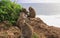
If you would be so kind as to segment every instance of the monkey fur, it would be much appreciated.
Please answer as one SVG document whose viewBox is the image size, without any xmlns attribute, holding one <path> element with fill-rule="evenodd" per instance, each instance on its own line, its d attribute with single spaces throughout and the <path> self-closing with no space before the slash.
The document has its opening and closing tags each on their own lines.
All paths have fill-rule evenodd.
<svg viewBox="0 0 60 38">
<path fill-rule="evenodd" d="M 28 17 L 33 18 L 35 18 L 36 14 L 35 15 L 35 11 L 32 7 L 28 7 L 30 8 L 27 10 L 29 10 L 29 14 Z"/>
</svg>

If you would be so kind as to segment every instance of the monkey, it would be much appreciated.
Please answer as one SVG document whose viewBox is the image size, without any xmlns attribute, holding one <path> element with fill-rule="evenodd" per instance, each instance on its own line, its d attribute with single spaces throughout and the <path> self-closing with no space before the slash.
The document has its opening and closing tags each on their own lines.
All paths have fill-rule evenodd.
<svg viewBox="0 0 60 38">
<path fill-rule="evenodd" d="M 28 11 L 29 9 L 29 13 L 28 17 L 33 18 L 35 18 L 36 14 L 34 9 L 31 7 L 29 7 Z"/>
<path fill-rule="evenodd" d="M 30 25 L 27 23 L 24 24 L 26 25 L 22 27 L 22 33 L 24 37 L 25 38 L 32 38 L 33 33 L 33 29 L 32 29 L 31 25 Z"/>
<path fill-rule="evenodd" d="M 25 8 L 22 8 L 22 12 L 24 12 L 27 16 L 27 18 L 35 18 L 36 14 L 35 15 L 35 10 L 31 7 L 29 7 L 28 11 L 29 9 L 29 13 Z"/>
<path fill-rule="evenodd" d="M 33 31 L 31 25 L 30 25 L 25 21 L 29 20 L 27 18 L 25 13 L 23 12 L 21 12 L 19 17 L 17 21 L 17 25 L 20 29 L 21 28 L 22 35 L 20 35 L 24 38 L 32 38 Z M 27 19 L 27 20 L 26 20 L 26 19 Z"/>
</svg>

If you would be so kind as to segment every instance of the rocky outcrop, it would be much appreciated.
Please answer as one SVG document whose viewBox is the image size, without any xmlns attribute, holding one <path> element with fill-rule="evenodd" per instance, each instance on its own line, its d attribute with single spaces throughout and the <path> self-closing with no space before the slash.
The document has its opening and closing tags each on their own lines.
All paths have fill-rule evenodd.
<svg viewBox="0 0 60 38">
<path fill-rule="evenodd" d="M 18 27 L 9 25 L 2 22 L 0 24 L 0 38 L 19 38 L 21 35 L 20 29 Z"/>
<path fill-rule="evenodd" d="M 42 35 L 42 38 L 45 38 L 43 37 L 48 38 L 60 38 L 60 28 L 55 27 L 51 26 L 49 26 L 45 23 L 39 18 L 31 18 L 29 22 L 31 23 L 29 23 L 33 28 L 35 33 L 36 31 L 37 35 L 38 33 L 40 37 L 41 38 Z"/>
</svg>

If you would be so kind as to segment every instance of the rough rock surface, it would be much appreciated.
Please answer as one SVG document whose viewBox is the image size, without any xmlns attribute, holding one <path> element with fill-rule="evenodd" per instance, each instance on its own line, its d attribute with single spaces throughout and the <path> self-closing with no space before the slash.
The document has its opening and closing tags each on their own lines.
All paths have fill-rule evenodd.
<svg viewBox="0 0 60 38">
<path fill-rule="evenodd" d="M 0 23 L 0 38 L 19 38 L 21 35 L 20 29 L 18 27 L 14 26 L 10 26 L 4 23 Z"/>
<path fill-rule="evenodd" d="M 35 33 L 36 32 L 38 35 L 39 33 L 40 38 L 44 38 L 44 37 L 47 38 L 60 38 L 60 28 L 55 27 L 51 26 L 49 26 L 45 23 L 39 18 L 31 18 L 29 22 L 31 23 L 29 23 L 33 28 Z M 41 37 L 41 36 L 42 36 L 43 37 Z"/>
</svg>

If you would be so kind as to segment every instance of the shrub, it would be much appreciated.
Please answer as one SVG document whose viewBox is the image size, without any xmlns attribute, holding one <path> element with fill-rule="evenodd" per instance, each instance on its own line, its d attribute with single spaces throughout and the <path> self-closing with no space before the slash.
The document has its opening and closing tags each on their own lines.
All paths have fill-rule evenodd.
<svg viewBox="0 0 60 38">
<path fill-rule="evenodd" d="M 13 24 L 16 23 L 17 20 L 20 12 L 22 9 L 21 5 L 18 4 L 9 0 L 0 0 L 0 22 L 7 20 L 11 23 Z"/>
<path fill-rule="evenodd" d="M 39 38 L 37 34 L 35 33 L 34 33 L 32 38 Z"/>
</svg>

